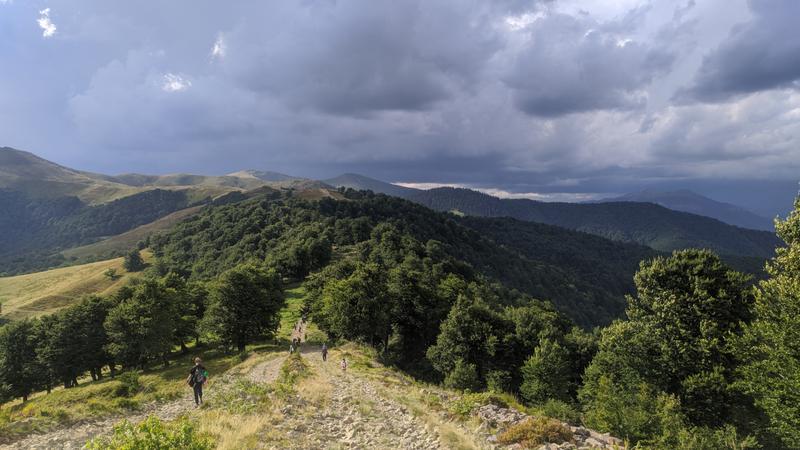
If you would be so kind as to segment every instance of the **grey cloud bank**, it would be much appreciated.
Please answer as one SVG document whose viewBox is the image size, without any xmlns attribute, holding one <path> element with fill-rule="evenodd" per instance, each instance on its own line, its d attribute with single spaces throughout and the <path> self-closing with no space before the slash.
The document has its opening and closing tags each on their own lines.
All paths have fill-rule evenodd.
<svg viewBox="0 0 800 450">
<path fill-rule="evenodd" d="M 342 172 L 360 172 L 391 181 L 463 184 L 510 193 L 541 193 L 562 198 L 621 193 L 645 188 L 687 188 L 770 215 L 788 210 L 800 176 L 800 55 L 800 32 L 793 23 L 800 9 L 793 0 L 727 1 L 532 1 L 483 2 L 470 0 L 376 2 L 356 0 L 283 2 L 144 1 L 119 3 L 94 0 L 32 0 L 0 3 L 0 144 L 24 149 L 69 166 L 103 172 L 171 172 L 226 173 L 245 168 L 271 170 L 322 178 Z"/>
</svg>

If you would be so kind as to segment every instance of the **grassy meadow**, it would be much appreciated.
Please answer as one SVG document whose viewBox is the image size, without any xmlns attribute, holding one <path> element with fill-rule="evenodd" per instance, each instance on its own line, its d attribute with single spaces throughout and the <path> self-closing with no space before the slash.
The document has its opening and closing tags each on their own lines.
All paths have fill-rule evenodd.
<svg viewBox="0 0 800 450">
<path fill-rule="evenodd" d="M 0 277 L 0 318 L 6 320 L 16 320 L 49 314 L 72 304 L 86 294 L 94 294 L 103 295 L 111 293 L 123 286 L 136 274 L 128 273 L 123 267 L 123 257 L 114 259 L 55 269 L 29 274 L 7 277 Z M 146 262 L 152 261 L 152 254 L 143 250 L 142 255 Z M 116 270 L 116 277 L 112 278 L 104 274 L 110 269 Z"/>
</svg>

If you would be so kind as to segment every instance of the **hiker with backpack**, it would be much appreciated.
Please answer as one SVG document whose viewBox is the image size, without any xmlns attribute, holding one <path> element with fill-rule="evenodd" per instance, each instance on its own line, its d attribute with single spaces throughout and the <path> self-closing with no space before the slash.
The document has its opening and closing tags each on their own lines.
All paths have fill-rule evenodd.
<svg viewBox="0 0 800 450">
<path fill-rule="evenodd" d="M 190 371 L 187 382 L 193 389 L 195 402 L 198 407 L 203 404 L 203 385 L 208 381 L 208 371 L 201 363 L 201 358 L 197 357 L 195 359 L 195 364 Z"/>
<path fill-rule="evenodd" d="M 328 350 L 326 342 L 325 344 L 324 342 L 321 350 L 322 356 L 323 361 L 327 361 L 327 356 Z"/>
</svg>

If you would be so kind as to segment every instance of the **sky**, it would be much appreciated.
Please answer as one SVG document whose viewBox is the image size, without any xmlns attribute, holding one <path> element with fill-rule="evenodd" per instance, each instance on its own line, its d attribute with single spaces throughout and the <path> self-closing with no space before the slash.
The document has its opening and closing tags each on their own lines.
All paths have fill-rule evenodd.
<svg viewBox="0 0 800 450">
<path fill-rule="evenodd" d="M 800 175 L 800 0 L 436 0 L 375 1 L 371 0 L 214 1 L 0 0 L 0 145 L 27 150 L 66 166 L 110 174 L 133 172 L 222 174 L 244 169 L 270 170 L 319 179 L 351 171 L 412 186 L 456 185 L 483 189 L 499 196 L 576 201 L 592 199 L 645 189 L 688 189 L 771 216 L 789 211 Z"/>
</svg>

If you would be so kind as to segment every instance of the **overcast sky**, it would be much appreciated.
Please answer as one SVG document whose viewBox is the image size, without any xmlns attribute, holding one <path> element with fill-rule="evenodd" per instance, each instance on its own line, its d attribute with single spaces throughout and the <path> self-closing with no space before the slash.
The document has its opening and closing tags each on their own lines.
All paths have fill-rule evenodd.
<svg viewBox="0 0 800 450">
<path fill-rule="evenodd" d="M 184 172 L 219 174 L 250 168 L 323 178 L 349 170 L 394 182 L 452 184 L 492 189 L 496 194 L 555 199 L 584 199 L 648 188 L 687 188 L 770 215 L 788 210 L 800 173 L 800 0 L 576 0 L 530 1 L 414 0 L 394 1 L 354 0 L 218 1 L 0 0 L 0 144 L 30 151 L 67 166 L 106 173 L 139 172 L 151 173 Z"/>
</svg>

